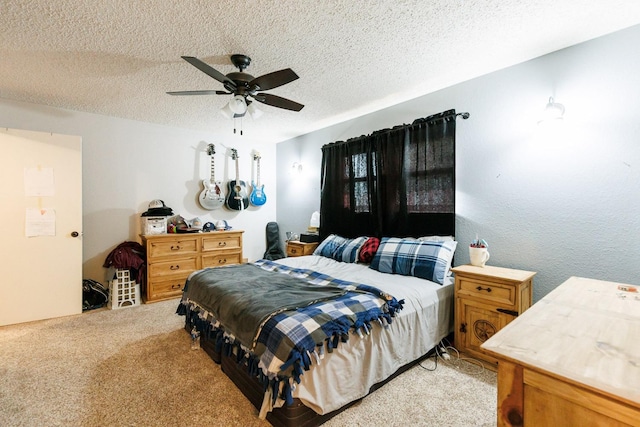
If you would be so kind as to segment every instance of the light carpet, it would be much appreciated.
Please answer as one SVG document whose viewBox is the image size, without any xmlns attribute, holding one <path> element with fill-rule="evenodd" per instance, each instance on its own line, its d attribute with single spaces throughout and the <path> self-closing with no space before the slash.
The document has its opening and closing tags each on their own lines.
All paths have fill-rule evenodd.
<svg viewBox="0 0 640 427">
<path fill-rule="evenodd" d="M 0 426 L 170 426 L 187 425 L 210 426 L 267 426 L 271 424 L 257 418 L 257 411 L 203 350 L 190 350 L 189 334 L 183 329 L 184 317 L 176 315 L 177 300 L 113 310 L 100 309 L 69 317 L 0 327 Z M 494 426 L 496 421 L 496 374 L 460 360 L 454 364 L 440 362 L 433 372 L 417 365 L 328 422 L 324 426 Z M 432 359 L 422 362 L 423 367 L 434 368 Z"/>
</svg>

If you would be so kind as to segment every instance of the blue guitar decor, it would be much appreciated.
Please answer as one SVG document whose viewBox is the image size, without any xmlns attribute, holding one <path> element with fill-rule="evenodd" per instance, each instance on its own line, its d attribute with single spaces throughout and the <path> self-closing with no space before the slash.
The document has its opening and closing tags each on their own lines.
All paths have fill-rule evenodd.
<svg viewBox="0 0 640 427">
<path fill-rule="evenodd" d="M 217 209 L 223 206 L 225 202 L 225 196 L 222 190 L 222 183 L 215 180 L 215 173 L 214 162 L 215 148 L 214 144 L 209 144 L 208 147 L 207 152 L 211 159 L 211 172 L 210 179 L 202 181 L 204 188 L 200 194 L 199 199 L 200 205 L 205 209 L 212 210 Z"/>
<path fill-rule="evenodd" d="M 247 193 L 246 183 L 239 179 L 238 153 L 236 149 L 231 149 L 232 153 L 232 157 L 235 161 L 236 175 L 236 179 L 229 182 L 229 193 L 226 202 L 227 208 L 234 210 L 243 210 L 247 208 L 249 204 Z"/>
<path fill-rule="evenodd" d="M 261 206 L 265 204 L 267 199 L 264 190 L 264 185 L 260 185 L 260 160 L 261 158 L 260 153 L 256 152 L 253 158 L 257 163 L 257 184 L 253 181 L 251 182 L 252 188 L 252 192 L 250 196 L 250 203 L 255 206 Z"/>
</svg>

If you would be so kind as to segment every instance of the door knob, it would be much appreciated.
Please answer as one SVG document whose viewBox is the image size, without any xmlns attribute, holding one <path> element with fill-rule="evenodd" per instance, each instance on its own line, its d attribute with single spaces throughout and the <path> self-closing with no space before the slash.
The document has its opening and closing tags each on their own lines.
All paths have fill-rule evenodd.
<svg viewBox="0 0 640 427">
<path fill-rule="evenodd" d="M 75 238 L 79 236 L 79 233 L 77 231 L 73 231 L 72 233 L 71 231 L 71 237 L 74 237 Z"/>
</svg>

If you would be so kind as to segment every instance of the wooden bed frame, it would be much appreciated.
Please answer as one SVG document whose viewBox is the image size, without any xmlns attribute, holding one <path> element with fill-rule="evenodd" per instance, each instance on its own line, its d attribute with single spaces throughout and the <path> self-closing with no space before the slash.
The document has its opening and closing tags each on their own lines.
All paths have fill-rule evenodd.
<svg viewBox="0 0 640 427">
<path fill-rule="evenodd" d="M 200 342 L 201 347 L 215 363 L 220 364 L 222 370 L 253 405 L 260 410 L 264 396 L 263 386 L 257 379 L 249 376 L 245 364 L 237 362 L 235 355 L 228 356 L 215 350 L 215 343 L 208 339 L 203 335 Z M 360 401 L 360 398 L 338 409 L 327 414 L 321 415 L 305 405 L 295 397 L 292 405 L 275 408 L 267 414 L 266 418 L 274 427 L 309 427 L 318 426 Z M 375 384 L 368 390 L 371 393 L 430 356 L 434 353 L 434 348 L 420 358 L 401 367 L 392 375 L 384 381 Z M 187 316 L 185 329 L 188 333 L 192 327 Z"/>
</svg>

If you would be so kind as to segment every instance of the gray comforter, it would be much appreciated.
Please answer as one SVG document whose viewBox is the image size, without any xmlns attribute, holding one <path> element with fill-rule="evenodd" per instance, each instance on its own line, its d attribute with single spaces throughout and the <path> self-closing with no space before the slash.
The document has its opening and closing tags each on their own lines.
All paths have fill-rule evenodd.
<svg viewBox="0 0 640 427">
<path fill-rule="evenodd" d="M 209 311 L 224 324 L 225 331 L 235 337 L 243 345 L 250 348 L 262 323 L 272 314 L 301 307 L 305 307 L 314 303 L 334 298 L 347 294 L 345 289 L 329 285 L 315 285 L 298 278 L 265 270 L 253 264 L 244 264 L 200 270 L 190 277 L 185 288 L 183 296 Z"/>
</svg>

